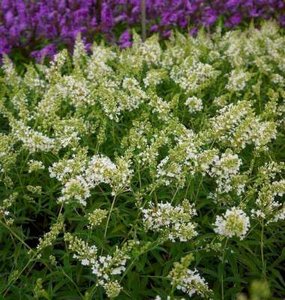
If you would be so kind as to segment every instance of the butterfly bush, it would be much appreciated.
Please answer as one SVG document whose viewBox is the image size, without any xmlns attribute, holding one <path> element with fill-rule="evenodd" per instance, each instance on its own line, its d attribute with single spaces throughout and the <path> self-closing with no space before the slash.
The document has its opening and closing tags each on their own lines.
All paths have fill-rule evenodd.
<svg viewBox="0 0 285 300">
<path fill-rule="evenodd" d="M 129 47 L 132 42 L 132 27 L 140 28 L 141 12 L 141 0 L 59 0 L 43 0 L 37 1 L 15 0 L 0 0 L 0 54 L 18 52 L 23 56 L 31 56 L 39 60 L 45 57 L 53 57 L 58 50 L 64 45 L 71 49 L 78 34 L 82 36 L 88 50 L 95 37 L 102 36 L 110 43 L 118 43 L 123 47 Z M 146 0 L 146 22 L 149 33 L 158 32 L 164 37 L 170 37 L 172 28 L 179 28 L 192 34 L 197 32 L 198 28 L 202 26 L 209 28 L 221 21 L 229 28 L 251 21 L 258 23 L 264 19 L 274 18 L 279 21 L 281 25 L 285 26 L 285 5 L 283 0 L 216 0 L 212 1 L 202 0 Z"/>
<path fill-rule="evenodd" d="M 249 222 L 249 218 L 246 215 L 241 209 L 238 209 L 235 207 L 232 208 L 227 210 L 224 216 L 223 217 L 219 216 L 217 216 L 215 223 L 216 229 L 215 227 L 215 232 L 216 232 L 221 235 L 229 237 L 235 236 L 235 235 L 243 239 L 247 232 L 250 226 Z"/>
<path fill-rule="evenodd" d="M 176 289 L 181 290 L 191 298 L 193 294 L 197 294 L 203 298 L 210 296 L 211 292 L 208 287 L 208 285 L 203 277 L 201 277 L 197 270 L 190 270 L 188 267 L 194 257 L 190 254 L 182 258 L 180 262 L 174 263 L 174 267 L 171 271 L 169 275 L 171 279 L 171 283 Z"/>
<path fill-rule="evenodd" d="M 86 51 L 83 39 L 77 38 L 73 57 L 65 50 L 59 52 L 50 64 L 28 64 L 24 74 L 19 76 L 11 60 L 4 56 L 0 84 L 0 186 L 1 190 L 0 209 L 1 238 L 5 248 L 4 259 L 1 263 L 1 293 L 16 298 L 18 291 L 29 294 L 40 292 L 52 294 L 54 298 L 69 297 L 135 299 L 198 299 L 205 298 L 230 299 L 247 288 L 248 283 L 257 278 L 271 280 L 276 298 L 284 297 L 284 288 L 279 280 L 282 242 L 284 238 L 285 195 L 284 128 L 285 38 L 277 23 L 267 22 L 260 29 L 234 30 L 223 35 L 218 31 L 210 35 L 201 30 L 196 38 L 177 33 L 162 47 L 156 34 L 144 42 L 135 34 L 133 46 L 124 50 L 93 43 L 90 54 Z M 21 257 L 21 263 L 10 259 L 16 251 Z M 29 290 L 34 286 L 37 292 Z"/>
</svg>

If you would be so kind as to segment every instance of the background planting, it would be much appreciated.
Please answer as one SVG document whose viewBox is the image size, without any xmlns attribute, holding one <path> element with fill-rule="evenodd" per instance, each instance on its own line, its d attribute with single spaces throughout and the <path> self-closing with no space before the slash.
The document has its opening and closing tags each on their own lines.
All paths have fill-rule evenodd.
<svg viewBox="0 0 285 300">
<path fill-rule="evenodd" d="M 58 50 L 66 47 L 72 49 L 76 38 L 80 33 L 87 49 L 89 49 L 94 40 L 106 39 L 111 44 L 117 43 L 123 47 L 131 46 L 133 27 L 140 31 L 141 25 L 141 0 L 43 0 L 39 1 L 17 0 L 0 0 L 0 55 L 9 54 L 15 60 L 22 62 L 32 57 L 39 61 L 45 57 L 52 58 Z M 258 25 L 262 20 L 273 18 L 283 26 L 285 25 L 285 4 L 283 0 L 159 0 L 144 0 L 146 4 L 146 25 L 148 33 L 159 32 L 161 37 L 168 38 L 171 34 L 172 29 L 177 28 L 185 32 L 196 34 L 198 28 L 203 26 L 209 30 L 218 23 L 222 23 L 227 29 L 239 25 L 247 25 L 250 21 Z"/>
</svg>

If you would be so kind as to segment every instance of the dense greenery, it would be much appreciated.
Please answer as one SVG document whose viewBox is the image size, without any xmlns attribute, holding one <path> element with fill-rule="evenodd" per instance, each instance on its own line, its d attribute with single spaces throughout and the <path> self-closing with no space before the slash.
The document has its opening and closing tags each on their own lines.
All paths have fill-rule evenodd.
<svg viewBox="0 0 285 300">
<path fill-rule="evenodd" d="M 284 267 L 285 253 L 284 159 L 285 155 L 284 123 L 285 103 L 285 38 L 276 24 L 267 22 L 260 30 L 232 31 L 222 36 L 219 32 L 210 36 L 202 32 L 195 39 L 178 34 L 162 47 L 155 36 L 142 43 L 137 36 L 131 49 L 121 50 L 94 44 L 91 55 L 86 54 L 83 43 L 78 39 L 72 58 L 65 50 L 56 55 L 55 60 L 48 65 L 28 65 L 25 74 L 19 75 L 7 57 L 4 62 L 0 82 L 0 258 L 0 293 L 4 299 L 107 299 L 189 299 L 249 299 L 276 299 L 285 297 Z"/>
</svg>

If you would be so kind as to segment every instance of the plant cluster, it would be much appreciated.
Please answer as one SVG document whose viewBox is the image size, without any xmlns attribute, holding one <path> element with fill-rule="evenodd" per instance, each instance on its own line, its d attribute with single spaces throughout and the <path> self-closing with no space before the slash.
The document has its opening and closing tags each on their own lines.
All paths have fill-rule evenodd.
<svg viewBox="0 0 285 300">
<path fill-rule="evenodd" d="M 25 74 L 19 75 L 10 59 L 4 58 L 0 80 L 0 241 L 1 272 L 0 293 L 6 299 L 104 299 L 108 298 L 129 299 L 232 299 L 238 295 L 239 299 L 245 299 L 248 290 L 253 299 L 280 299 L 285 296 L 284 270 L 285 216 L 284 192 L 285 150 L 284 126 L 285 102 L 285 39 L 276 23 L 266 22 L 259 31 L 253 28 L 243 31 L 235 30 L 222 35 L 219 31 L 210 36 L 201 31 L 196 38 L 177 33 L 162 48 L 156 35 L 143 42 L 135 35 L 132 47 L 122 50 L 97 44 L 93 44 L 90 56 L 86 52 L 84 42 L 78 38 L 72 58 L 66 49 L 58 53 L 50 64 L 28 65 Z"/>
<path fill-rule="evenodd" d="M 88 49 L 95 39 L 100 36 L 112 43 L 118 42 L 123 47 L 131 46 L 132 38 L 131 29 L 134 27 L 139 29 L 141 20 L 141 0 L 44 0 L 38 1 L 16 0 L 0 0 L 0 55 L 10 53 L 15 59 L 24 60 L 31 56 L 39 60 L 45 57 L 53 57 L 58 50 L 65 46 L 72 50 L 76 38 L 80 33 Z M 227 27 L 232 27 L 251 21 L 258 23 L 263 19 L 276 18 L 284 27 L 285 23 L 285 5 L 283 0 L 166 0 L 146 0 L 146 23 L 148 32 L 159 32 L 162 37 L 169 37 L 173 28 L 177 28 L 194 33 L 202 26 L 209 28 L 221 21 Z"/>
</svg>

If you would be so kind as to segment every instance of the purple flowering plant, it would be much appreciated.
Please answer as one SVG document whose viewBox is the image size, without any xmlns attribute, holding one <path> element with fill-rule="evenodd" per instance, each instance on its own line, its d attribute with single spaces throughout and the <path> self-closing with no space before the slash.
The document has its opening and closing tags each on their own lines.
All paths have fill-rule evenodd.
<svg viewBox="0 0 285 300">
<path fill-rule="evenodd" d="M 123 48 L 131 46 L 131 31 L 133 27 L 140 32 L 141 12 L 141 0 L 17 0 L 0 0 L 0 56 L 7 53 L 14 57 L 15 53 L 26 58 L 31 56 L 40 61 L 43 57 L 52 57 L 59 49 L 66 47 L 71 50 L 77 35 L 81 34 L 83 40 L 87 45 L 95 40 L 103 39 L 112 44 L 118 44 Z M 217 24 L 218 20 L 222 21 L 225 27 L 233 27 L 251 20 L 258 22 L 264 19 L 275 18 L 285 27 L 285 2 L 280 0 L 162 0 L 146 0 L 146 22 L 148 34 L 158 32 L 164 38 L 170 37 L 172 29 L 176 28 L 194 34 L 201 26 L 209 29 Z"/>
</svg>

